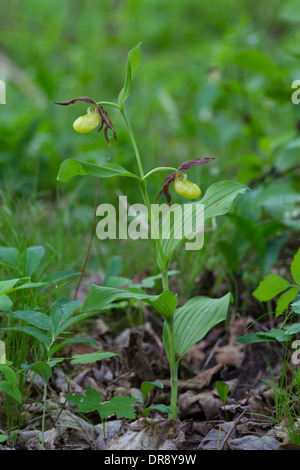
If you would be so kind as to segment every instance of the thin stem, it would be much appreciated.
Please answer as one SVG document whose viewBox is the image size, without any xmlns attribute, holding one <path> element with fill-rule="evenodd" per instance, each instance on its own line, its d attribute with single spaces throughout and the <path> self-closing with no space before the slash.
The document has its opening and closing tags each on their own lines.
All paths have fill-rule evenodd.
<svg viewBox="0 0 300 470">
<path fill-rule="evenodd" d="M 140 189 L 147 209 L 150 226 L 153 230 L 155 237 L 155 241 L 157 246 L 160 253 L 161 259 L 163 259 L 163 252 L 157 231 L 155 221 L 153 224 L 150 201 L 146 187 L 146 183 L 139 182 Z M 132 130 L 128 119 L 125 113 L 125 111 L 120 109 L 120 111 L 125 121 L 128 132 L 135 154 L 141 178 L 144 179 L 144 172 L 139 152 Z"/>
<path fill-rule="evenodd" d="M 156 168 L 155 168 L 148 172 L 143 178 L 144 180 L 150 176 L 152 174 L 156 172 L 169 170 L 175 172 L 179 171 L 175 168 L 171 167 L 158 167 Z"/>
<path fill-rule="evenodd" d="M 143 169 L 139 152 L 133 133 L 128 119 L 124 110 L 121 110 L 121 114 L 122 114 L 126 124 L 130 139 L 135 153 L 139 169 L 141 178 L 144 178 L 144 173 Z"/>
<path fill-rule="evenodd" d="M 169 414 L 169 418 L 176 420 L 178 412 L 177 404 L 178 388 L 178 367 L 179 363 L 176 361 L 175 350 L 175 343 L 173 323 L 173 318 L 166 321 L 168 329 L 169 339 L 169 360 L 170 368 L 171 390 L 171 401 L 170 403 L 171 413 Z"/>
<path fill-rule="evenodd" d="M 118 104 L 112 102 L 104 101 L 101 101 L 97 102 L 97 105 L 104 106 L 110 106 L 116 108 L 120 110 L 120 106 L 119 108 Z"/>
<path fill-rule="evenodd" d="M 161 271 L 162 273 L 162 281 L 163 289 L 165 290 L 169 290 L 168 275 L 168 265 L 166 266 L 164 266 Z"/>
<path fill-rule="evenodd" d="M 44 449 L 44 432 L 45 424 L 46 406 L 47 388 L 47 384 L 45 381 L 44 386 L 43 401 L 44 403 L 43 408 L 42 425 L 42 434 L 41 447 L 43 451 Z"/>
<path fill-rule="evenodd" d="M 101 183 L 101 178 L 99 178 L 98 181 L 96 195 L 95 199 L 94 212 L 93 218 L 92 227 L 90 238 L 88 246 L 80 276 L 75 292 L 74 296 L 74 300 L 76 300 L 81 283 L 84 275 L 90 252 L 92 243 L 94 237 L 96 224 L 96 215 L 98 204 L 100 187 Z"/>
<path fill-rule="evenodd" d="M 138 149 L 130 124 L 126 115 L 124 109 L 119 108 L 121 113 L 123 116 L 135 154 L 141 178 L 145 181 L 139 181 L 140 188 L 145 204 L 147 208 L 150 225 L 154 232 L 156 245 L 158 248 L 160 254 L 162 267 L 161 269 L 163 289 L 168 291 L 168 263 L 163 264 L 164 256 L 160 240 L 157 233 L 155 221 L 152 221 L 151 206 L 146 186 L 145 177 L 140 156 Z M 175 348 L 175 343 L 173 323 L 173 318 L 166 320 L 169 334 L 169 358 L 171 382 L 171 401 L 170 405 L 171 411 L 169 417 L 175 420 L 177 419 L 178 410 L 177 406 L 178 386 L 178 369 L 179 361 L 176 361 Z M 152 172 L 150 172 L 145 176 L 147 177 Z"/>
</svg>

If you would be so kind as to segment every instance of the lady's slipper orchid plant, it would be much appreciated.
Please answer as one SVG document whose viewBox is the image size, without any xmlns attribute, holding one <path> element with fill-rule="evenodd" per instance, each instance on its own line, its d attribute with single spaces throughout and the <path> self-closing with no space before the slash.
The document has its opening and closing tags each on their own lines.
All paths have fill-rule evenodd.
<svg viewBox="0 0 300 470">
<path fill-rule="evenodd" d="M 173 226 L 168 239 L 163 238 L 156 224 L 157 220 L 153 218 L 148 187 L 148 179 L 153 172 L 173 171 L 165 180 L 157 199 L 163 194 L 166 198 L 169 206 L 171 201 L 171 196 L 169 192 L 169 185 L 173 182 L 175 191 L 186 199 L 194 199 L 200 197 L 201 191 L 197 185 L 188 181 L 184 172 L 193 166 L 205 164 L 214 159 L 208 157 L 184 162 L 179 168 L 161 167 L 154 168 L 145 174 L 142 161 L 133 132 L 125 111 L 125 103 L 130 93 L 133 74 L 140 62 L 140 43 L 128 53 L 127 65 L 124 85 L 119 95 L 117 103 L 102 101 L 98 103 L 84 96 L 63 102 L 55 102 L 61 105 L 69 105 L 79 100 L 90 104 L 87 114 L 77 119 L 74 124 L 75 130 L 86 133 L 100 125 L 99 131 L 105 126 L 104 133 L 108 144 L 109 140 L 107 133 L 108 129 L 112 131 L 116 141 L 116 134 L 110 118 L 101 105 L 114 107 L 120 112 L 124 120 L 136 159 L 139 172 L 135 174 L 116 164 L 112 163 L 97 165 L 73 159 L 66 160 L 61 164 L 58 179 L 62 181 L 67 181 L 74 176 L 81 175 L 91 175 L 99 178 L 126 177 L 132 182 L 137 182 L 146 207 L 148 212 L 149 224 L 154 233 L 154 242 L 156 246 L 156 262 L 161 274 L 163 291 L 158 295 L 148 294 L 145 290 L 129 288 L 124 289 L 93 285 L 82 307 L 82 315 L 90 316 L 94 314 L 108 310 L 113 301 L 124 299 L 135 299 L 141 301 L 155 309 L 161 316 L 164 321 L 163 334 L 163 344 L 170 367 L 171 396 L 169 418 L 176 419 L 178 415 L 177 399 L 178 391 L 178 368 L 181 359 L 190 348 L 204 337 L 212 327 L 226 319 L 231 296 L 230 292 L 217 300 L 202 296 L 191 298 L 181 307 L 177 308 L 178 298 L 176 293 L 169 289 L 169 265 L 174 252 L 186 239 L 187 235 L 178 237 Z M 208 188 L 204 196 L 198 203 L 204 206 L 204 221 L 198 222 L 191 214 L 193 232 L 199 230 L 208 220 L 227 213 L 236 197 L 247 190 L 246 186 L 233 181 L 223 181 L 215 183 Z"/>
</svg>

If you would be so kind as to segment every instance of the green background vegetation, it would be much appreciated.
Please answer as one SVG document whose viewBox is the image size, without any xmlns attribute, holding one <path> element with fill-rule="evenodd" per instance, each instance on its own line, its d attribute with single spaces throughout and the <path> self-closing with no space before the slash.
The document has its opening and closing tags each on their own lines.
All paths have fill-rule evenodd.
<svg viewBox="0 0 300 470">
<path fill-rule="evenodd" d="M 136 171 L 136 162 L 123 123 L 115 110 L 107 109 L 116 129 L 119 142 L 108 147 L 102 133 L 78 134 L 73 131 L 72 122 L 87 109 L 83 102 L 64 108 L 51 103 L 85 95 L 95 100 L 116 101 L 124 79 L 127 53 L 138 42 L 142 41 L 142 60 L 135 74 L 127 109 L 143 160 L 146 172 L 157 166 L 178 166 L 185 160 L 210 156 L 218 157 L 213 164 L 189 170 L 189 179 L 199 185 L 203 191 L 216 180 L 233 179 L 246 184 L 252 189 L 235 203 L 234 213 L 217 222 L 219 228 L 208 227 L 204 249 L 200 252 L 177 251 L 172 268 L 179 268 L 182 274 L 180 279 L 172 281 L 174 289 L 187 298 L 192 294 L 214 295 L 231 289 L 239 306 L 243 308 L 243 291 L 252 292 L 261 278 L 274 266 L 292 257 L 298 245 L 296 233 L 299 229 L 299 187 L 300 107 L 291 103 L 292 81 L 300 78 L 300 9 L 297 1 L 279 2 L 238 1 L 160 0 L 63 0 L 1 0 L 0 33 L 0 77 L 7 85 L 7 105 L 0 105 L 0 183 L 1 193 L 0 226 L 0 245 L 20 247 L 23 243 L 45 245 L 48 258 L 55 253 L 56 259 L 47 270 L 81 269 L 90 231 L 97 180 L 93 178 L 77 178 L 66 184 L 56 181 L 59 165 L 66 158 L 73 157 L 93 163 L 115 162 L 132 171 Z M 98 275 L 105 271 L 113 255 L 118 254 L 123 258 L 122 276 L 152 275 L 148 241 L 102 242 L 95 238 L 89 268 Z M 117 203 L 118 193 L 127 194 L 129 203 L 142 202 L 138 186 L 125 180 L 115 179 L 101 185 L 100 202 Z M 148 183 L 153 203 L 166 176 L 157 172 Z"/>
</svg>

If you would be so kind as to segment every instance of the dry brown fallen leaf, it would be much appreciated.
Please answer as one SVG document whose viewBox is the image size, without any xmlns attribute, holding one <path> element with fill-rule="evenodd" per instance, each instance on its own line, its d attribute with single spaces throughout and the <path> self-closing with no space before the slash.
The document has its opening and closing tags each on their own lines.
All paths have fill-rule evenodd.
<svg viewBox="0 0 300 470">
<path fill-rule="evenodd" d="M 145 419 L 142 418 L 130 424 L 127 432 L 121 436 L 113 438 L 106 449 L 111 450 L 157 450 L 163 446 L 169 439 L 174 439 L 176 432 L 176 423 L 172 420 L 148 419 L 145 427 Z"/>
<path fill-rule="evenodd" d="M 253 321 L 251 317 L 240 317 L 238 313 L 231 321 L 229 328 L 229 340 L 227 345 L 221 347 L 217 347 L 215 351 L 215 359 L 217 363 L 238 368 L 242 365 L 245 355 L 246 345 L 235 342 L 237 338 L 244 335 L 248 326 Z"/>
<path fill-rule="evenodd" d="M 278 442 L 273 438 L 269 436 L 260 437 L 252 435 L 248 435 L 250 436 L 245 436 L 241 438 L 233 439 L 228 439 L 228 446 L 230 450 L 272 450 L 270 451 L 278 450 Z"/>
</svg>

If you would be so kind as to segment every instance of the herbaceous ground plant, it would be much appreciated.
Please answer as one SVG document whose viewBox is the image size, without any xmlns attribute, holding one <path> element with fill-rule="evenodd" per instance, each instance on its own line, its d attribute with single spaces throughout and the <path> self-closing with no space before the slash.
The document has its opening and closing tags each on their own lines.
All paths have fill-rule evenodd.
<svg viewBox="0 0 300 470">
<path fill-rule="evenodd" d="M 81 318 L 88 317 L 103 311 L 114 301 L 124 299 L 134 299 L 142 301 L 154 308 L 164 319 L 163 342 L 166 355 L 170 365 L 171 393 L 169 412 L 169 418 L 176 420 L 178 415 L 177 401 L 178 389 L 178 368 L 180 360 L 191 347 L 205 336 L 210 329 L 226 318 L 231 297 L 229 293 L 218 299 L 200 296 L 189 299 L 185 304 L 179 307 L 176 293 L 169 290 L 168 269 L 173 253 L 189 236 L 202 228 L 198 225 L 229 211 L 235 198 L 246 191 L 248 187 L 233 181 L 224 181 L 215 183 L 210 186 L 201 200 L 195 201 L 201 194 L 200 188 L 195 184 L 188 181 L 185 171 L 195 166 L 209 163 L 212 158 L 197 158 L 191 161 L 183 162 L 179 168 L 157 167 L 144 174 L 143 159 L 139 152 L 132 128 L 125 111 L 125 103 L 130 93 L 134 73 L 140 62 L 140 43 L 128 53 L 125 81 L 117 102 L 95 101 L 85 96 L 54 103 L 66 106 L 81 101 L 88 103 L 87 114 L 76 119 L 73 125 L 76 132 L 87 133 L 99 127 L 98 131 L 104 128 L 105 137 L 109 144 L 109 132 L 117 142 L 116 132 L 106 109 L 112 107 L 118 109 L 124 120 L 136 159 L 138 170 L 136 174 L 113 162 L 97 165 L 74 159 L 67 159 L 61 165 L 57 179 L 64 182 L 77 175 L 90 175 L 102 179 L 117 177 L 126 177 L 134 184 L 138 184 L 147 212 L 149 225 L 153 234 L 153 242 L 156 246 L 155 259 L 161 274 L 162 284 L 162 292 L 158 295 L 149 295 L 143 289 L 129 288 L 123 289 L 93 285 L 81 307 Z M 172 189 L 182 197 L 193 201 L 189 203 L 191 210 L 188 214 L 192 229 L 190 234 L 185 232 L 178 237 L 178 227 L 172 218 L 168 237 L 162 235 L 162 223 L 155 217 L 150 204 L 162 196 L 166 198 L 166 206 L 170 206 Z M 162 188 L 159 194 L 152 197 L 147 190 L 147 181 L 155 171 L 169 174 L 162 184 Z M 200 222 L 196 217 L 197 205 L 203 207 L 203 217 Z"/>
</svg>

